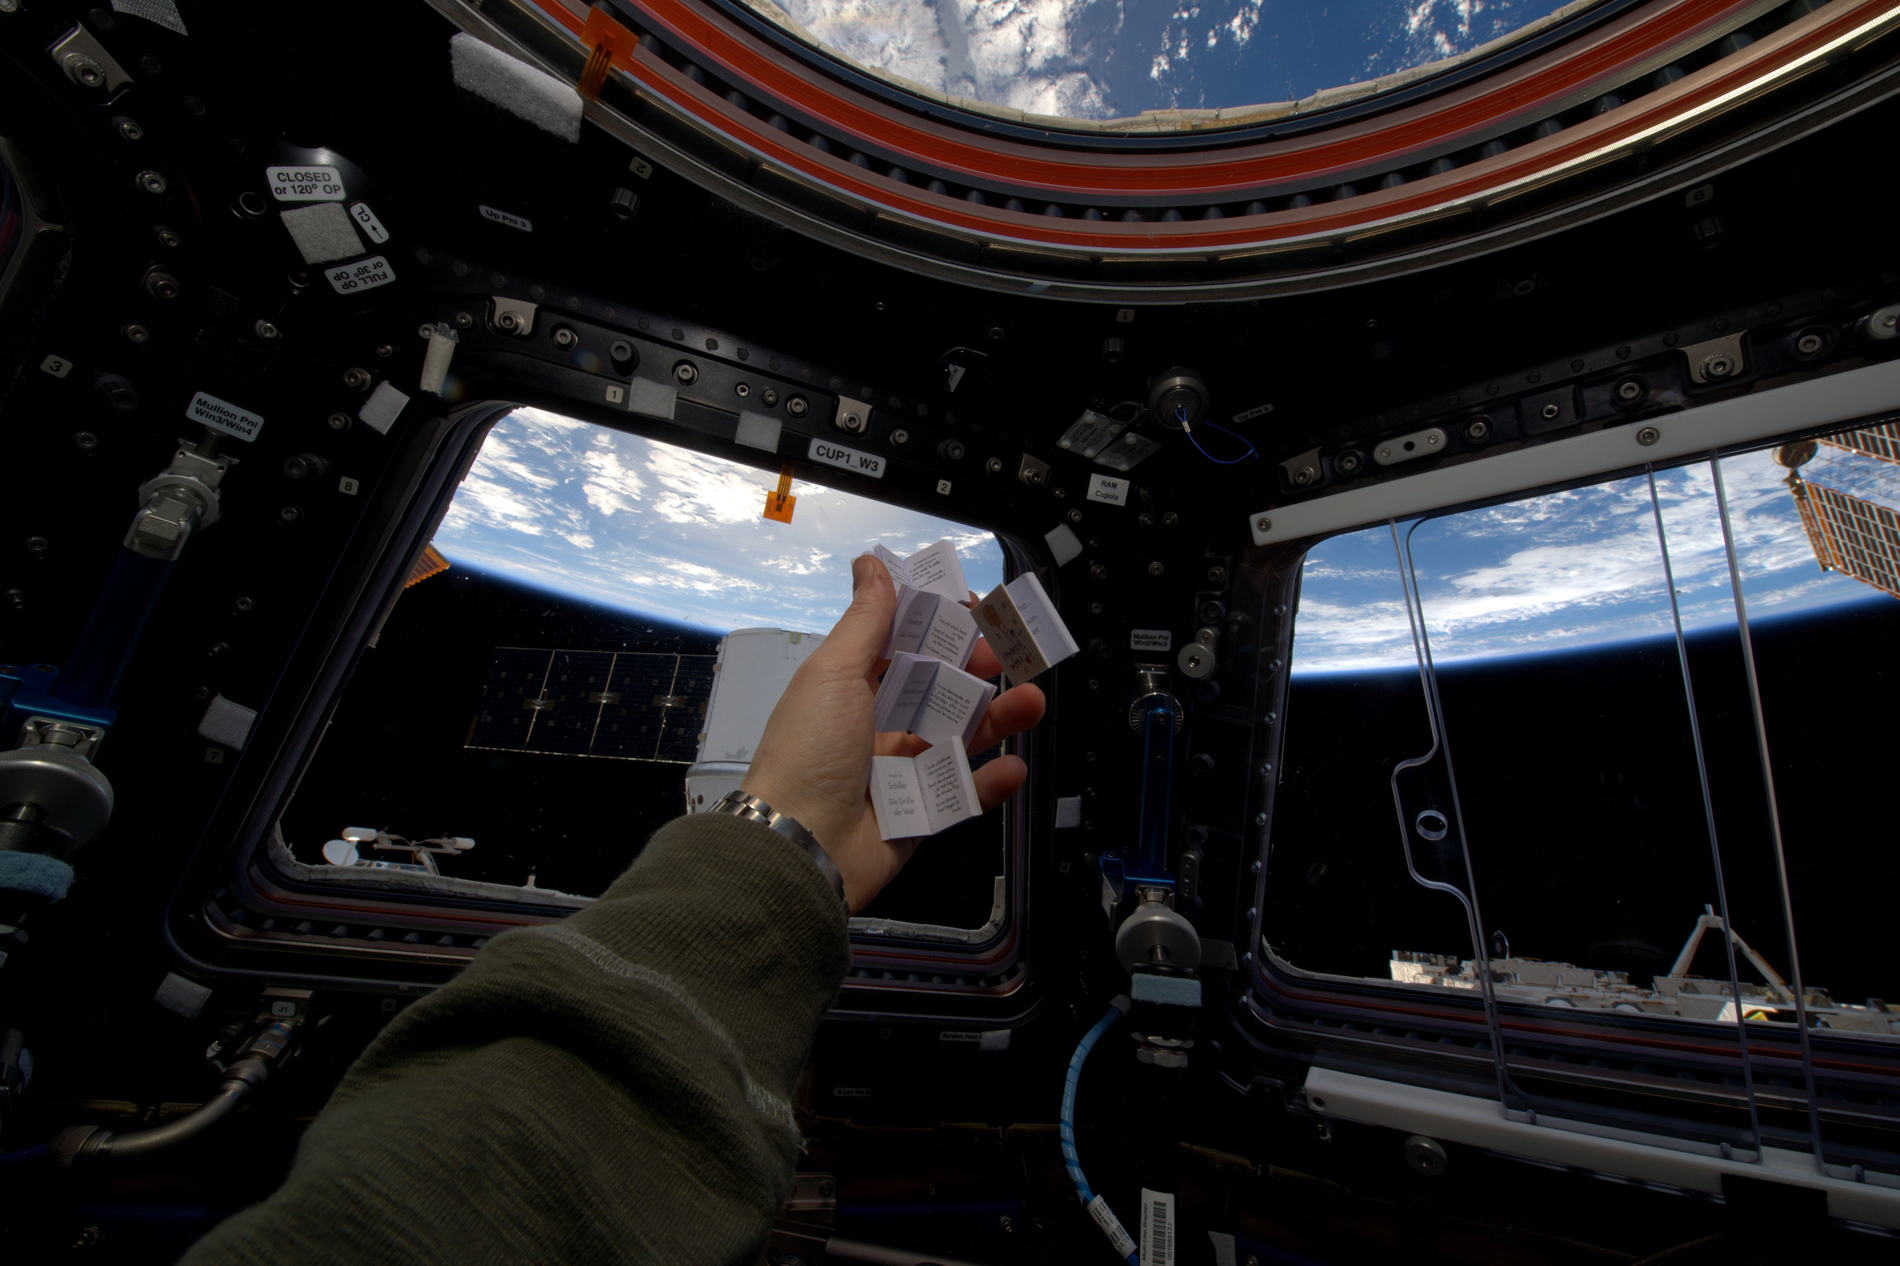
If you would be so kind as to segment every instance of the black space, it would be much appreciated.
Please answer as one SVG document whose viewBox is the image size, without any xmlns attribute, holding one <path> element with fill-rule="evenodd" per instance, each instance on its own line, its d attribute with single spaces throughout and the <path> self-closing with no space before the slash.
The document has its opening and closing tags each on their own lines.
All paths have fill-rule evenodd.
<svg viewBox="0 0 1900 1266">
<path fill-rule="evenodd" d="M 634 859 L 652 832 L 683 811 L 684 764 L 464 748 L 494 647 L 511 646 L 692 654 L 715 654 L 719 635 L 512 583 L 468 567 L 456 566 L 403 592 L 374 649 L 366 651 L 281 825 L 298 860 L 320 864 L 319 847 L 346 826 L 371 826 L 413 839 L 459 834 L 477 840 L 476 849 L 440 862 L 444 874 L 515 886 L 533 876 L 536 887 L 585 895 L 598 895 Z M 864 914 L 973 928 L 988 919 L 1003 825 L 994 812 L 936 836 Z"/>
<path fill-rule="evenodd" d="M 1704 905 L 1718 900 L 1676 645 L 1666 639 L 1439 668 L 1440 691 L 1486 930 L 1506 933 L 1512 954 L 1630 972 L 1634 984 L 1668 970 Z M 1899 993 L 1884 945 L 1890 894 L 1900 874 L 1886 796 L 1892 760 L 1880 738 L 1900 702 L 1900 678 L 1891 656 L 1900 632 L 1900 604 L 1883 598 L 1751 625 L 1805 982 L 1849 1003 Z M 1294 677 L 1267 889 L 1267 938 L 1281 958 L 1302 969 L 1387 980 L 1395 948 L 1471 956 L 1463 914 L 1453 897 L 1418 887 L 1406 873 L 1389 780 L 1395 762 L 1424 754 L 1431 741 L 1416 671 Z M 1789 964 L 1769 823 L 1739 638 L 1730 630 L 1691 635 L 1688 646 L 1730 906 L 1740 934 L 1786 976 Z M 1712 938 L 1694 966 L 1699 975 L 1726 974 Z"/>
</svg>

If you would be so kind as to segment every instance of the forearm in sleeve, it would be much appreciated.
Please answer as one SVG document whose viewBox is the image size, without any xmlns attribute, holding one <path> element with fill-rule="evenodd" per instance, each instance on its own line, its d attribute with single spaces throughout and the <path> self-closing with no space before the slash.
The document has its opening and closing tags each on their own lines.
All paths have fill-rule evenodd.
<svg viewBox="0 0 1900 1266">
<path fill-rule="evenodd" d="M 843 908 L 808 856 L 762 826 L 724 815 L 679 819 L 658 831 L 638 861 L 595 904 L 562 923 L 497 936 L 457 980 L 409 1008 L 366 1051 L 306 1133 L 287 1181 L 272 1198 L 221 1223 L 185 1257 L 188 1266 L 244 1262 L 738 1262 L 756 1253 L 790 1184 L 799 1141 L 790 1101 L 816 1028 L 849 965 Z"/>
</svg>

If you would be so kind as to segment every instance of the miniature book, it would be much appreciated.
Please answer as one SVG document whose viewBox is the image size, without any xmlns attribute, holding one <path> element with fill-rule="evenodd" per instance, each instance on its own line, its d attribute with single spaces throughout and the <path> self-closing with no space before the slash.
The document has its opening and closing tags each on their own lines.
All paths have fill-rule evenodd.
<svg viewBox="0 0 1900 1266">
<path fill-rule="evenodd" d="M 933 657 L 900 653 L 893 659 L 876 696 L 875 729 L 880 732 L 908 731 L 935 745 L 957 735 L 966 746 L 972 742 L 996 687 Z"/>
<path fill-rule="evenodd" d="M 977 604 L 975 612 L 979 628 L 1000 662 L 1011 686 L 1030 680 L 1053 665 L 1077 653 L 1077 645 L 1034 574 L 1026 572 L 994 590 Z"/>
<path fill-rule="evenodd" d="M 886 659 L 905 653 L 930 656 L 959 669 L 965 668 L 974 649 L 977 633 L 974 619 L 960 599 L 954 600 L 939 594 L 906 586 L 898 587 L 896 614 L 890 635 L 880 657 Z"/>
<path fill-rule="evenodd" d="M 947 742 L 934 746 L 916 757 L 874 756 L 869 787 L 882 839 L 893 840 L 932 835 L 982 812 L 966 752 L 961 738 L 953 734 Z"/>
<path fill-rule="evenodd" d="M 894 589 L 904 586 L 937 594 L 958 603 L 966 601 L 970 593 L 954 545 L 945 538 L 904 559 L 882 545 L 873 545 L 871 553 L 889 569 Z"/>
</svg>

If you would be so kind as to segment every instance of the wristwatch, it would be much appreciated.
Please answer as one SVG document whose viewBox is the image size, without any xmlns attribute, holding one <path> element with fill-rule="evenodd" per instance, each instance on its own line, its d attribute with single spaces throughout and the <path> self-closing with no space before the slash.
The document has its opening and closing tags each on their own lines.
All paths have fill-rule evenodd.
<svg viewBox="0 0 1900 1266">
<path fill-rule="evenodd" d="M 759 797 L 735 789 L 722 797 L 707 812 L 723 813 L 760 823 L 806 852 L 848 909 L 842 875 L 824 849 L 805 827 L 793 818 L 775 811 Z"/>
</svg>

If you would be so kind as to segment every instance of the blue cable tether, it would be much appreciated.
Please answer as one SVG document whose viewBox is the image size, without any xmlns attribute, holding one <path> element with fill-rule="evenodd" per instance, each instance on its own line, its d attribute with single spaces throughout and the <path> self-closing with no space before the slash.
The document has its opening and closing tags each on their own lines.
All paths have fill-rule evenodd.
<svg viewBox="0 0 1900 1266">
<path fill-rule="evenodd" d="M 1075 1145 L 1074 1126 L 1075 1103 L 1079 1078 L 1084 1062 L 1095 1044 L 1112 1025 L 1127 1012 L 1132 1004 L 1128 996 L 1118 996 L 1113 999 L 1107 1012 L 1081 1039 L 1068 1066 L 1059 1119 L 1060 1141 L 1064 1161 L 1080 1201 L 1099 1225 L 1117 1252 L 1132 1266 L 1141 1266 L 1137 1247 L 1106 1202 L 1092 1192 L 1082 1171 Z"/>
</svg>

